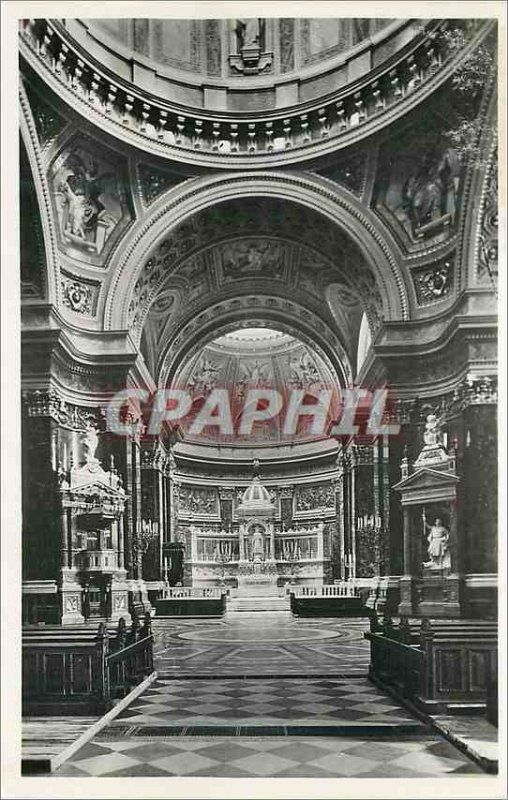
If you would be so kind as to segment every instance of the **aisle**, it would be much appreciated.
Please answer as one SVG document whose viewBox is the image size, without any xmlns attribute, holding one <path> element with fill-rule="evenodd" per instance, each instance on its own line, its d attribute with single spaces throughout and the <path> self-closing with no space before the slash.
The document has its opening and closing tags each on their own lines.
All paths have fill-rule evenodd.
<svg viewBox="0 0 508 800">
<path fill-rule="evenodd" d="M 357 620 L 296 620 L 283 613 L 263 620 L 242 613 L 219 620 L 175 620 L 155 623 L 158 678 L 135 702 L 53 774 L 57 777 L 149 776 L 272 777 L 435 777 L 483 773 L 481 769 L 368 681 L 366 674 L 368 655 L 362 635 L 365 624 Z"/>
</svg>

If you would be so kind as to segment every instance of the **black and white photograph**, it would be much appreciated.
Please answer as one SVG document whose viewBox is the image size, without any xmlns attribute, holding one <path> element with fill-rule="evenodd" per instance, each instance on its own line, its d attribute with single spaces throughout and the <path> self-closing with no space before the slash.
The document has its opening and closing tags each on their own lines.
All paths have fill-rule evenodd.
<svg viewBox="0 0 508 800">
<path fill-rule="evenodd" d="M 189 798 L 506 797 L 506 522 L 504 493 L 506 408 L 498 409 L 498 375 L 505 365 L 505 269 L 505 148 L 506 10 L 502 2 L 381 2 L 3 2 L 3 144 L 3 226 L 2 446 L 4 647 L 4 797 Z"/>
</svg>

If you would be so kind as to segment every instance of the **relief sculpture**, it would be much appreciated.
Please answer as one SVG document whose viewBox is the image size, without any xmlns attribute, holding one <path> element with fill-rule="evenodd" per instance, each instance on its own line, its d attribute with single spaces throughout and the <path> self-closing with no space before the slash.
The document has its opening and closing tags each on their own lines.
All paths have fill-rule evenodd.
<svg viewBox="0 0 508 800">
<path fill-rule="evenodd" d="M 131 221 L 131 216 L 125 193 L 121 187 L 119 165 L 94 144 L 78 142 L 64 151 L 54 164 L 52 184 L 63 247 L 88 254 L 92 261 L 102 253 L 113 232 Z"/>
<path fill-rule="evenodd" d="M 179 507 L 184 512 L 189 512 L 195 514 L 215 514 L 217 510 L 216 494 L 214 490 L 196 487 L 181 487 L 179 493 Z"/>
<path fill-rule="evenodd" d="M 333 508 L 335 501 L 333 487 L 323 484 L 319 485 L 315 485 L 299 487 L 296 492 L 296 511 L 306 511 L 324 508 Z"/>
</svg>

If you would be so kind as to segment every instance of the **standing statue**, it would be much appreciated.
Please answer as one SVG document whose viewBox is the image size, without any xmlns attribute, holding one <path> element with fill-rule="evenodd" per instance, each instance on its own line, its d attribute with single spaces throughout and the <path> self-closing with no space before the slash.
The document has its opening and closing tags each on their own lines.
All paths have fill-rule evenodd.
<svg viewBox="0 0 508 800">
<path fill-rule="evenodd" d="M 246 48 L 261 47 L 261 30 L 262 24 L 260 18 L 245 18 L 236 20 L 235 33 L 237 37 L 238 51 L 239 52 Z"/>
<path fill-rule="evenodd" d="M 95 462 L 97 461 L 95 455 L 99 442 L 98 434 L 95 428 L 89 423 L 88 424 L 82 441 L 85 449 L 85 455 L 86 463 Z"/>
<path fill-rule="evenodd" d="M 264 560 L 264 541 L 263 530 L 260 525 L 256 525 L 253 530 L 252 543 L 252 554 L 253 560 Z"/>
<path fill-rule="evenodd" d="M 423 566 L 430 567 L 437 569 L 441 569 L 449 566 L 449 534 L 448 530 L 442 523 L 441 518 L 436 518 L 433 525 L 424 524 L 429 532 L 427 537 L 429 561 L 425 562 Z"/>
<path fill-rule="evenodd" d="M 442 444 L 439 426 L 439 421 L 436 415 L 431 414 L 426 417 L 425 430 L 423 436 L 425 445 L 430 446 L 438 446 Z"/>
</svg>

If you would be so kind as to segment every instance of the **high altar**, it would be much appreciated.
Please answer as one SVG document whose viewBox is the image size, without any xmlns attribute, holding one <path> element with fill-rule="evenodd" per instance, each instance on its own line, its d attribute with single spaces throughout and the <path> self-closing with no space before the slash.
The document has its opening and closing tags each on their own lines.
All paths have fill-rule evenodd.
<svg viewBox="0 0 508 800">
<path fill-rule="evenodd" d="M 320 522 L 312 526 L 284 529 L 275 526 L 275 507 L 267 490 L 256 475 L 245 491 L 238 507 L 239 531 L 216 531 L 196 525 L 191 525 L 191 557 L 190 570 L 192 585 L 196 587 L 207 587 L 227 583 L 238 590 L 239 595 L 269 594 L 288 582 L 301 585 L 323 585 L 325 565 L 323 542 L 324 536 L 324 523 Z M 217 574 L 217 565 L 222 569 Z"/>
</svg>

